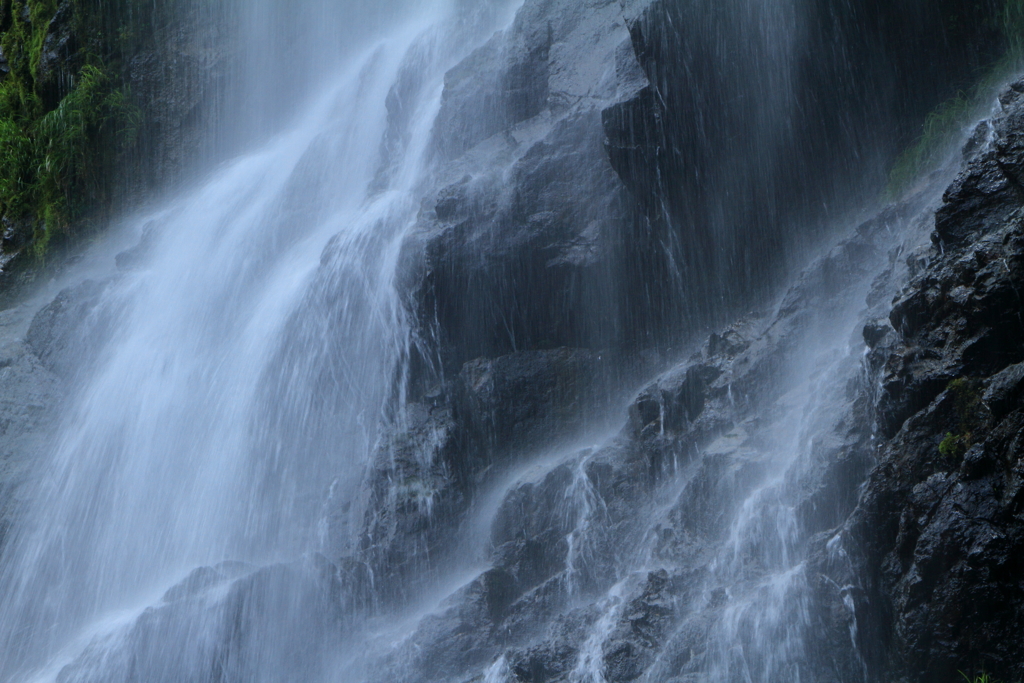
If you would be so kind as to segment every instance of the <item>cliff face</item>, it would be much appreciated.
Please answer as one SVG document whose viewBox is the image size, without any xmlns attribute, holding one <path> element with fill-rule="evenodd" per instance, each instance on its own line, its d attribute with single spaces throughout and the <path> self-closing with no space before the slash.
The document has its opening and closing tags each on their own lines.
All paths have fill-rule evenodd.
<svg viewBox="0 0 1024 683">
<path fill-rule="evenodd" d="M 400 415 L 385 425 L 366 475 L 359 542 L 346 546 L 332 524 L 350 514 L 325 502 L 323 532 L 333 552 L 260 569 L 228 563 L 198 569 L 110 645 L 98 641 L 64 671 L 61 680 L 116 680 L 120 660 L 146 662 L 147 648 L 190 647 L 164 641 L 200 609 L 210 609 L 210 653 L 200 652 L 180 671 L 149 671 L 154 680 L 201 679 L 217 666 L 222 678 L 245 677 L 273 619 L 307 610 L 320 639 L 280 643 L 260 657 L 291 662 L 308 677 L 359 620 L 387 615 L 443 588 L 470 540 L 488 549 L 485 564 L 388 651 L 367 655 L 373 680 L 518 681 L 774 681 L 943 683 L 982 669 L 1011 680 L 1024 675 L 1021 643 L 1024 416 L 1021 284 L 1024 280 L 1024 84 L 1003 94 L 1000 112 L 971 137 L 964 169 L 947 168 L 924 180 L 921 188 L 850 230 L 816 228 L 859 200 L 925 112 L 993 58 L 999 3 L 800 3 L 797 38 L 762 30 L 795 19 L 778 3 L 751 3 L 739 18 L 714 3 L 527 0 L 513 23 L 448 73 L 430 149 L 432 183 L 400 256 L 399 285 L 414 337 Z M 11 312 L 0 369 L 11 400 L 0 405 L 0 455 L 9 471 L 20 473 L 17 454 L 39 447 L 61 395 L 99 356 L 110 333 L 111 304 L 102 294 L 145 260 L 148 239 L 116 260 L 121 274 L 67 289 L 31 319 L 28 308 Z M 180 176 L 200 150 L 224 61 L 222 35 L 193 8 L 121 62 L 150 129 L 133 163 L 148 170 L 129 191 L 144 192 Z M 416 87 L 414 53 L 387 99 L 388 127 L 376 183 L 383 184 L 403 148 Z M 79 39 L 56 23 L 39 64 L 73 64 Z M 62 78 L 43 77 L 39 97 L 60 102 Z M 816 259 L 796 248 L 802 241 L 821 245 Z M 336 243 L 328 246 L 320 270 L 331 268 Z M 977 21 L 943 23 L 969 9 Z"/>
<path fill-rule="evenodd" d="M 804 271 L 770 313 L 749 316 L 711 337 L 694 357 L 642 391 L 630 409 L 629 427 L 601 449 L 583 450 L 546 475 L 508 490 L 490 532 L 493 566 L 425 621 L 386 675 L 457 679 L 500 657 L 495 666 L 518 681 L 558 681 L 591 674 L 621 682 L 647 675 L 663 680 L 699 680 L 710 671 L 726 679 L 789 680 L 797 672 L 817 681 L 954 680 L 960 670 L 1019 676 L 1015 465 L 1021 456 L 1013 398 L 999 399 L 1000 415 L 976 417 L 986 386 L 1016 398 L 1015 370 L 981 381 L 1019 359 L 1020 299 L 1013 299 L 1020 248 L 1007 221 L 1017 208 L 1015 94 L 1005 97 L 994 148 L 980 131 L 972 155 L 985 155 L 956 180 L 939 208 L 934 246 L 926 246 L 936 193 L 927 190 L 884 210 Z M 822 222 L 879 161 L 870 131 L 880 117 L 893 122 L 882 148 L 895 149 L 922 112 L 923 103 L 968 76 L 977 56 L 967 35 L 942 35 L 940 18 L 924 7 L 913 22 L 886 4 L 844 12 L 821 2 L 807 23 L 830 16 L 825 32 L 785 52 L 741 23 L 695 6 L 528 3 L 507 35 L 500 36 L 448 75 L 437 153 L 454 180 L 429 201 L 409 248 L 411 307 L 419 314 L 421 364 L 413 394 L 415 424 L 382 443 L 372 478 L 363 556 L 398 598 L 426 581 L 455 538 L 477 495 L 517 464 L 513 454 L 536 451 L 548 415 L 564 427 L 563 436 L 585 426 L 553 416 L 602 409 L 576 391 L 548 392 L 544 382 L 571 378 L 571 388 L 593 386 L 595 375 L 618 387 L 634 373 L 640 350 L 680 341 L 680 323 L 721 321 L 752 301 L 763 302 L 781 255 L 816 231 L 791 227 Z M 796 391 L 814 395 L 808 418 L 814 436 L 807 452 L 772 484 L 771 450 Z M 849 356 L 820 359 L 831 385 L 802 389 L 799 378 L 814 340 L 852 333 Z M 762 522 L 737 517 L 736 505 L 769 493 L 783 500 L 793 517 Z M 733 63 L 738 74 L 693 67 L 713 62 L 716 45 L 739 40 L 748 59 Z M 906 419 L 932 402 L 971 405 L 972 418 Z M 1001 247 L 978 258 L 967 275 L 953 275 L 974 238 Z M 925 66 L 965 48 L 952 71 L 938 76 Z M 612 372 L 584 361 L 597 341 Z M 738 63 L 770 64 L 754 85 Z M 963 459 L 969 492 L 947 468 Z M 850 42 L 833 54 L 821 48 L 831 38 Z M 410 453 L 434 452 L 428 471 Z M 723 642 L 743 642 L 745 664 Z M 669 495 L 664 487 L 682 477 L 688 483 Z M 573 53 L 573 45 L 600 44 L 600 50 Z M 780 585 L 774 599 L 756 587 Z"/>
<path fill-rule="evenodd" d="M 1021 284 L 1024 280 L 1024 235 L 1021 224 L 1021 174 L 1024 169 L 1024 83 L 1016 83 L 1000 97 L 1002 113 L 979 127 L 967 151 L 967 165 L 946 192 L 938 210 L 931 246 L 909 256 L 917 270 L 895 301 L 887 324 L 872 329 L 872 358 L 880 367 L 878 463 L 867 482 L 862 499 L 846 528 L 859 547 L 855 562 L 873 628 L 865 636 L 886 644 L 877 654 L 883 666 L 912 680 L 956 681 L 959 670 L 985 670 L 1008 681 L 1024 676 L 1024 647 L 1012 634 L 1020 632 L 1024 591 L 1020 581 L 1024 543 L 1022 477 L 1024 470 L 1024 328 Z"/>
<path fill-rule="evenodd" d="M 788 680 L 797 673 L 816 681 L 957 681 L 968 671 L 1016 681 L 1021 675 L 1021 582 L 1024 355 L 1020 282 L 1024 282 L 1019 185 L 1024 108 L 1023 82 L 1002 94 L 999 113 L 979 126 L 965 150 L 964 168 L 953 179 L 956 163 L 918 191 L 859 226 L 801 273 L 769 313 L 748 316 L 709 337 L 695 354 L 638 393 L 625 428 L 603 446 L 583 449 L 505 490 L 490 530 L 492 567 L 449 598 L 387 662 L 384 676 L 463 680 L 493 662 L 492 670 L 517 681 L 559 681 L 600 674 L 606 681 L 735 679 Z M 446 509 L 432 521 L 454 518 L 480 474 L 510 453 L 486 441 L 450 438 L 495 409 L 464 400 L 451 409 L 436 403 L 419 418 L 449 436 L 438 456 L 460 476 L 425 483 Z M 369 546 L 390 556 L 367 555 L 375 571 L 411 591 L 406 568 L 418 553 L 438 552 L 452 537 L 415 523 L 423 513 L 414 500 L 373 498 Z M 564 352 L 550 354 L 548 370 L 522 355 L 468 364 L 456 382 L 461 396 L 504 388 L 497 404 L 512 412 L 542 396 L 543 377 L 580 376 Z M 404 432 L 403 448 L 424 448 L 429 430 Z M 519 437 L 536 429 L 537 412 L 517 421 Z M 506 378 L 527 366 L 540 372 L 518 385 Z M 575 396 L 556 395 L 554 405 L 576 410 Z M 779 472 L 777 448 L 794 450 Z M 381 463 L 412 461 L 381 456 Z"/>
<path fill-rule="evenodd" d="M 694 330 L 730 319 L 752 306 L 768 307 L 788 257 L 820 238 L 826 217 L 863 198 L 856 188 L 870 186 L 885 154 L 899 145 L 927 105 L 988 57 L 971 46 L 992 39 L 993 24 L 983 16 L 947 32 L 935 7 L 920 6 L 913 21 L 886 4 L 847 8 L 819 2 L 793 17 L 762 6 L 743 16 L 699 4 L 572 2 L 527 2 L 512 25 L 448 74 L 433 145 L 440 183 L 427 199 L 403 256 L 403 288 L 416 321 L 411 387 L 413 427 L 397 427 L 375 457 L 365 543 L 377 572 L 396 577 L 418 574 L 451 547 L 460 522 L 489 478 L 509 468 L 556 433 L 568 439 L 596 422 L 563 416 L 600 413 L 615 404 L 614 393 L 652 371 L 669 347 L 693 343 Z M 747 388 L 781 381 L 778 368 L 803 347 L 793 336 L 809 335 L 823 293 L 809 286 L 793 299 L 769 358 Z M 839 284 L 825 278 L 825 291 L 840 290 L 868 271 L 886 248 L 873 237 L 852 244 L 855 275 Z M 710 370 L 674 380 L 685 394 L 715 382 L 721 374 Z M 401 85 L 389 100 L 393 126 L 401 128 Z M 801 26 L 796 38 L 763 29 L 774 21 Z M 722 44 L 744 57 L 720 66 Z M 869 457 L 860 452 L 849 467 L 863 474 Z M 871 132 L 880 118 L 892 122 L 880 139 Z M 923 66 L 938 62 L 948 64 L 941 76 Z M 392 481 L 417 482 L 395 493 Z M 914 48 L 892 47 L 897 34 Z M 433 452 L 428 466 L 412 453 Z M 552 392 L 547 382 L 570 387 Z"/>
<path fill-rule="evenodd" d="M 858 206 L 877 187 L 895 152 L 913 139 L 926 112 L 975 77 L 1000 52 L 999 3 L 958 8 L 922 3 L 896 10 L 888 3 L 862 3 L 855 9 L 824 1 L 768 8 L 753 4 L 744 11 L 695 3 L 526 3 L 508 35 L 498 36 L 449 74 L 435 142 L 444 180 L 425 210 L 418 237 L 425 252 L 423 281 L 411 282 L 424 339 L 437 337 L 432 352 L 450 375 L 475 356 L 495 357 L 511 350 L 564 346 L 636 351 L 679 344 L 698 327 L 726 321 L 780 287 L 788 269 L 803 261 L 802 249 L 819 239 L 829 220 Z M 970 22 L 942 23 L 959 11 L 970 13 Z"/>
</svg>

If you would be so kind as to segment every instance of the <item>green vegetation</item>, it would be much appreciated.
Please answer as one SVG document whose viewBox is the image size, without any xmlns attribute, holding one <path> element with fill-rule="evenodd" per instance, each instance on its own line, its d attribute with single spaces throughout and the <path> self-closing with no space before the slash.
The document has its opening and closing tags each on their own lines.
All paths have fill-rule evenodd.
<svg viewBox="0 0 1024 683">
<path fill-rule="evenodd" d="M 940 455 L 947 459 L 956 460 L 963 456 L 973 443 L 973 432 L 977 429 L 981 422 L 979 411 L 981 405 L 980 384 L 977 379 L 959 378 L 948 383 L 947 390 L 953 397 L 954 405 L 958 420 L 958 433 L 948 432 L 939 445 Z"/>
<path fill-rule="evenodd" d="M 79 48 L 71 63 L 60 62 L 61 74 L 41 74 L 42 55 L 58 8 L 57 0 L 0 0 L 0 46 L 11 70 L 0 83 L 0 216 L 3 220 L 3 251 L 29 253 L 42 260 L 55 239 L 68 235 L 72 224 L 110 208 L 112 171 L 119 157 L 134 145 L 142 118 L 116 68 L 117 51 L 95 40 Z M 91 3 L 75 3 L 69 31 L 77 31 L 88 18 L 85 7 Z"/>
<path fill-rule="evenodd" d="M 139 110 L 130 103 L 127 87 L 115 88 L 112 77 L 99 66 L 87 64 L 81 69 L 76 86 L 57 107 L 39 120 L 36 130 L 35 160 L 39 162 L 36 173 L 36 188 L 43 212 L 41 217 L 45 232 L 37 236 L 35 244 L 38 257 L 42 255 L 51 234 L 50 226 L 65 229 L 70 218 L 80 216 L 89 208 L 74 203 L 105 200 L 105 177 L 96 173 L 107 173 L 113 160 L 108 158 L 110 149 L 123 150 L 134 144 L 140 123 Z"/>
<path fill-rule="evenodd" d="M 1000 679 L 993 678 L 989 674 L 984 672 L 973 677 L 973 678 L 961 671 L 960 674 L 968 683 L 1003 683 Z"/>
<path fill-rule="evenodd" d="M 958 459 L 964 455 L 968 449 L 970 444 L 970 435 L 961 436 L 948 432 L 939 446 L 939 452 L 944 458 L 954 460 Z"/>
<path fill-rule="evenodd" d="M 999 683 L 993 679 L 986 673 L 981 674 L 972 678 L 963 672 L 961 670 L 960 675 L 969 683 Z"/>
<path fill-rule="evenodd" d="M 1005 0 L 998 22 L 998 28 L 1005 44 L 1005 54 L 985 72 L 976 84 L 967 91 L 961 90 L 927 115 L 919 137 L 897 157 L 890 171 L 889 179 L 883 198 L 890 201 L 896 198 L 910 186 L 913 181 L 942 162 L 948 153 L 950 145 L 956 142 L 958 134 L 974 119 L 979 118 L 992 99 L 997 88 L 1024 66 L 1024 0 Z"/>
<path fill-rule="evenodd" d="M 890 172 L 888 185 L 885 194 L 888 200 L 894 199 L 912 183 L 923 172 L 939 163 L 947 152 L 946 147 L 949 141 L 970 122 L 980 98 L 976 92 L 969 94 L 960 91 L 952 98 L 941 104 L 926 117 L 920 137 L 897 158 Z"/>
<path fill-rule="evenodd" d="M 1024 0 L 1006 0 L 1002 15 L 1001 29 L 1008 43 L 1008 51 L 1011 57 L 1018 59 L 1024 54 Z"/>
</svg>

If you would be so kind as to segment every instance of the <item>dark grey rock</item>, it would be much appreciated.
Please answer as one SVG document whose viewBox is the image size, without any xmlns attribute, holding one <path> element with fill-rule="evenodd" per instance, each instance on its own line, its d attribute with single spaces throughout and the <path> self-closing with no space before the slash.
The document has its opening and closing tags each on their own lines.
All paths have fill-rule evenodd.
<svg viewBox="0 0 1024 683">
<path fill-rule="evenodd" d="M 70 380 L 85 369 L 95 359 L 112 333 L 113 312 L 101 304 L 110 281 L 99 281 L 87 280 L 77 286 L 68 288 L 59 293 L 55 299 L 36 314 L 26 336 L 26 342 L 46 368 L 61 377 Z"/>
<path fill-rule="evenodd" d="M 1024 389 L 1024 363 L 1019 363 L 1004 369 L 989 379 L 987 388 L 982 398 L 984 405 L 992 412 L 993 416 L 997 418 L 1005 416 L 1019 400 Z"/>
<path fill-rule="evenodd" d="M 75 6 L 73 0 L 62 0 L 48 26 L 39 59 L 37 71 L 37 88 L 47 109 L 53 109 L 72 88 L 74 76 L 82 60 L 78 54 L 79 39 L 74 30 L 74 22 Z"/>
<path fill-rule="evenodd" d="M 61 381 L 40 362 L 30 348 L 20 338 L 9 339 L 4 325 L 0 322 L 0 335 L 3 339 L 3 345 L 0 349 L 0 385 L 4 389 L 0 398 L 0 556 L 2 556 L 6 532 L 18 519 L 30 489 L 25 485 L 31 482 L 37 460 L 50 444 L 56 425 L 59 408 L 64 398 L 64 389 Z"/>
<path fill-rule="evenodd" d="M 458 377 L 455 408 L 463 427 L 468 430 L 474 440 L 492 451 L 515 448 L 531 450 L 554 439 L 575 433 L 602 407 L 602 387 L 599 382 L 604 370 L 601 356 L 587 350 L 562 348 L 548 351 L 524 351 L 493 359 L 476 359 L 465 364 Z"/>
<path fill-rule="evenodd" d="M 153 6 L 148 15 L 151 25 L 141 45 L 126 57 L 122 77 L 130 85 L 133 103 L 139 107 L 143 115 L 139 136 L 140 143 L 124 177 L 124 187 L 120 189 L 128 205 L 139 205 L 149 201 L 151 193 L 180 185 L 204 163 L 216 158 L 221 151 L 210 135 L 216 130 L 216 112 L 225 113 L 227 104 L 222 86 L 231 60 L 238 50 L 236 35 L 217 15 L 198 6 L 176 5 L 172 14 L 164 6 Z"/>
<path fill-rule="evenodd" d="M 993 138 L 993 144 L 982 144 L 972 138 L 967 147 L 973 156 L 964 172 L 957 177 L 944 196 L 944 204 L 936 214 L 935 239 L 945 245 L 958 246 L 970 240 L 990 226 L 1001 224 L 1021 208 L 1024 198 L 1024 144 L 1021 140 L 1020 128 L 1024 114 L 1020 101 L 1021 84 L 1013 84 L 999 99 L 1004 110 L 986 125 L 992 128 L 984 134 Z"/>
<path fill-rule="evenodd" d="M 149 222 L 143 229 L 139 243 L 115 256 L 115 264 L 119 271 L 130 271 L 144 267 L 151 255 L 158 238 L 158 232 L 159 226 L 154 222 Z"/>
<path fill-rule="evenodd" d="M 646 79 L 636 62 L 621 6 L 599 0 L 576 3 L 563 0 L 540 0 L 524 4 L 511 27 L 499 34 L 448 73 L 433 142 L 442 181 L 423 209 L 418 226 L 405 247 L 406 284 L 420 323 L 447 373 L 456 374 L 464 363 L 478 357 L 500 357 L 517 351 L 563 347 L 612 348 L 636 330 L 617 321 L 624 311 L 613 284 L 620 271 L 636 217 L 631 198 L 607 159 L 601 110 L 646 86 Z"/>
<path fill-rule="evenodd" d="M 1021 523 L 1022 399 L 1020 390 L 1024 352 L 1019 284 L 1024 276 L 1024 240 L 1018 220 L 1022 163 L 1023 85 L 1016 82 L 1000 98 L 1003 109 L 983 139 L 969 142 L 967 165 L 944 196 L 944 206 L 936 213 L 936 247 L 895 301 L 890 318 L 900 337 L 879 346 L 884 357 L 882 388 L 876 407 L 883 438 L 877 453 L 878 464 L 865 485 L 860 503 L 844 527 L 852 564 L 837 576 L 862 593 L 857 611 L 868 668 L 879 679 L 946 682 L 962 680 L 960 672 L 985 672 L 1007 681 L 1022 677 L 1024 654 L 1019 641 L 1004 634 L 1020 631 L 1024 593 L 1019 580 L 1024 540 Z"/>
<path fill-rule="evenodd" d="M 596 354 L 580 349 L 556 349 L 549 351 L 522 352 L 495 359 L 477 359 L 466 364 L 447 396 L 436 393 L 433 402 L 408 405 L 403 423 L 395 424 L 386 434 L 376 452 L 373 471 L 367 481 L 370 496 L 363 545 L 372 566 L 404 595 L 429 562 L 459 546 L 456 534 L 479 489 L 524 458 L 580 431 L 602 409 L 605 398 L 598 381 L 602 362 Z"/>
<path fill-rule="evenodd" d="M 296 674 L 308 681 L 324 675 L 325 644 L 343 634 L 346 606 L 342 599 L 337 568 L 314 556 L 295 563 L 272 565 L 258 569 L 224 566 L 197 569 L 183 583 L 171 590 L 162 604 L 149 608 L 126 626 L 116 645 L 102 638 L 88 645 L 83 652 L 61 670 L 56 679 L 62 683 L 116 682 L 134 680 L 133 675 L 155 683 L 188 680 L 210 680 L 212 671 L 229 679 L 267 680 Z M 201 638 L 179 625 L 200 620 L 206 627 Z M 266 629 L 272 623 L 273 638 Z M 219 586 L 216 596 L 209 588 Z"/>
<path fill-rule="evenodd" d="M 624 608 L 617 626 L 603 646 L 604 679 L 627 682 L 638 679 L 647 671 L 662 648 L 674 622 L 676 607 L 668 572 L 661 570 L 649 573 L 640 594 L 629 602 Z"/>
<path fill-rule="evenodd" d="M 863 331 L 863 337 L 865 342 L 869 348 L 873 349 L 889 336 L 892 331 L 892 327 L 887 320 L 879 320 L 875 321 L 871 321 L 864 326 Z"/>
<path fill-rule="evenodd" d="M 526 648 L 512 650 L 508 655 L 509 671 L 522 683 L 539 683 L 568 680 L 574 669 L 579 656 L 579 650 L 596 616 L 594 609 L 581 609 L 556 619 L 540 641 Z"/>
</svg>

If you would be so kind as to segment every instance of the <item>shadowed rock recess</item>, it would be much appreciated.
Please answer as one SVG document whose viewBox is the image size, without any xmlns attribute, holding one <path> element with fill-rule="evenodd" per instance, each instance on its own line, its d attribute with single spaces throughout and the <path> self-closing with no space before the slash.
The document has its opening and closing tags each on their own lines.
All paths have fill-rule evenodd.
<svg viewBox="0 0 1024 683">
<path fill-rule="evenodd" d="M 297 487 L 295 508 L 316 510 L 316 551 L 197 567 L 118 630 L 91 637 L 57 667 L 59 683 L 264 681 L 260 667 L 305 681 L 350 680 L 464 683 L 950 683 L 985 672 L 1007 683 L 1024 679 L 1024 79 L 1009 86 L 961 152 L 895 202 L 844 221 L 923 115 L 990 60 L 991 28 L 957 29 L 930 43 L 951 3 L 913 13 L 847 2 L 753 3 L 738 17 L 711 2 L 526 0 L 512 21 L 446 73 L 410 227 L 395 248 L 397 299 L 406 333 L 382 409 L 365 462 L 329 465 L 361 469 L 356 499 L 336 499 L 337 478 L 312 494 Z M 157 220 L 116 260 L 116 273 L 70 286 L 37 311 L 25 305 L 0 312 L 0 557 L 9 528 L 19 523 L 32 457 L 48 448 L 62 409 L 133 321 L 123 313 L 163 240 Z M 359 335 L 341 327 L 362 312 L 315 309 L 347 285 L 369 287 L 369 274 L 334 273 L 353 245 L 336 238 L 310 272 L 317 286 L 295 313 L 274 367 L 253 384 L 272 394 L 243 437 L 259 458 L 263 433 L 280 429 L 300 451 L 345 438 L 328 389 L 278 409 L 306 334 Z M 414 105 L 420 102 L 426 40 L 410 50 L 386 99 L 387 123 L 370 186 L 383 192 L 403 169 Z M 128 65 L 158 105 L 162 53 L 155 51 Z M 327 338 L 315 363 L 320 388 L 348 370 Z M 192 149 L 200 138 L 168 121 L 154 143 Z M 811 37 L 782 46 L 767 27 L 791 20 Z M 74 45 L 56 33 L 44 46 L 44 66 Z M 290 409 L 315 426 L 294 436 L 279 425 Z M 289 471 L 288 454 L 275 453 L 267 480 Z M 748 63 L 768 65 L 752 86 Z M 738 50 L 718 68 L 723 43 Z M 247 263 L 242 289 L 258 287 Z M 894 34 L 913 47 L 892 48 Z"/>
</svg>

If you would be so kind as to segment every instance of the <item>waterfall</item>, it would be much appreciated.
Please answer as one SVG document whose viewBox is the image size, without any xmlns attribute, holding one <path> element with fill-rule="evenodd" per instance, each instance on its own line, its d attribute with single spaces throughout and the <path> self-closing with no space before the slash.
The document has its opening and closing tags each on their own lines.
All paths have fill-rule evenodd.
<svg viewBox="0 0 1024 683">
<path fill-rule="evenodd" d="M 111 341 L 84 375 L 61 421 L 58 438 L 22 527 L 4 555 L 0 679 L 51 680 L 69 663 L 73 666 L 58 680 L 187 680 L 208 666 L 239 667 L 249 680 L 281 680 L 296 655 L 279 648 L 280 661 L 266 652 L 306 637 L 296 619 L 269 629 L 252 646 L 265 661 L 211 663 L 211 651 L 233 608 L 228 597 L 194 610 L 164 635 L 166 642 L 127 669 L 133 627 L 199 566 L 232 578 L 323 550 L 318 534 L 326 493 L 351 505 L 352 527 L 359 529 L 359 484 L 382 417 L 397 408 L 390 386 L 407 361 L 410 332 L 394 284 L 401 240 L 415 217 L 428 163 L 425 149 L 440 102 L 444 72 L 495 27 L 492 9 L 435 2 L 405 12 L 407 19 L 334 60 L 310 47 L 306 58 L 339 64 L 318 80 L 301 113 L 262 146 L 220 166 L 198 187 L 144 219 L 145 265 L 104 284 L 98 315 L 109 319 Z M 388 94 L 399 77 L 414 84 L 404 92 L 409 118 L 399 143 L 385 147 Z M 325 15 L 311 12 L 313 34 L 323 34 Z"/>
<path fill-rule="evenodd" d="M 0 558 L 0 680 L 15 683 L 216 683 L 290 681 L 570 683 L 874 683 L 857 586 L 833 568 L 853 573 L 841 531 L 874 458 L 877 367 L 864 324 L 888 319 L 891 302 L 928 240 L 931 216 L 956 167 L 950 161 L 889 209 L 876 207 L 882 169 L 924 104 L 938 99 L 942 72 L 907 78 L 928 55 L 878 54 L 875 41 L 922 18 L 898 8 L 868 37 L 846 35 L 862 18 L 849 3 L 812 0 L 438 0 L 381 2 L 242 0 L 217 6 L 184 2 L 238 28 L 217 118 L 204 133 L 212 165 L 183 189 L 126 223 L 128 252 L 97 244 L 88 280 L 61 293 L 32 323 L 77 315 L 57 428 L 34 469 Z"/>
</svg>

